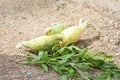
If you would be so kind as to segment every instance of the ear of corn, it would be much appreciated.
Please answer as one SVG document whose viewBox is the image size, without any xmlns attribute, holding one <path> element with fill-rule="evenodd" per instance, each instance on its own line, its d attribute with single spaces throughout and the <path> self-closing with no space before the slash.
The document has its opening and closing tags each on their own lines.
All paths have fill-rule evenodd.
<svg viewBox="0 0 120 80">
<path fill-rule="evenodd" d="M 53 46 L 58 43 L 61 38 L 61 36 L 57 34 L 57 35 L 43 36 L 35 38 L 36 39 L 30 39 L 32 40 L 22 42 L 23 46 L 24 46 L 33 51 L 38 51 L 42 49 L 43 50 L 48 50 L 52 48 L 52 46 Z"/>
<path fill-rule="evenodd" d="M 81 34 L 87 26 L 88 19 L 87 21 L 86 19 L 83 23 L 78 26 L 73 26 L 66 29 L 65 30 L 66 26 L 62 24 L 57 24 L 52 27 L 48 28 L 48 32 L 47 30 L 46 35 L 39 37 L 38 37 L 34 39 L 28 40 L 30 41 L 25 41 L 21 44 L 24 44 L 22 45 L 28 48 L 33 51 L 46 50 L 50 49 L 55 45 L 59 43 L 63 46 L 66 46 L 73 43 L 78 41 Z"/>
<path fill-rule="evenodd" d="M 70 44 L 78 41 L 80 37 L 81 34 L 87 26 L 88 20 L 85 20 L 81 25 L 77 26 L 73 26 L 66 29 L 62 31 L 61 36 L 62 34 L 62 40 L 61 43 L 60 41 L 61 45 L 66 46 Z"/>
<path fill-rule="evenodd" d="M 58 23 L 59 24 L 55 24 L 51 27 L 46 28 L 45 33 L 46 35 L 59 34 L 66 28 L 66 25 Z"/>
</svg>

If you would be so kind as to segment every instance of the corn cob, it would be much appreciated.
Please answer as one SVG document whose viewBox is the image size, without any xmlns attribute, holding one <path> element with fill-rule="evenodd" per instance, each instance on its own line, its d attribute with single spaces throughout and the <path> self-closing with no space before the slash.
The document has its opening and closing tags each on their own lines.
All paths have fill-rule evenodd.
<svg viewBox="0 0 120 80">
<path fill-rule="evenodd" d="M 47 36 L 47 35 L 35 38 L 36 39 L 30 39 L 32 40 L 22 42 L 22 45 L 33 51 L 46 50 L 48 50 L 52 48 L 52 46 L 53 46 L 58 43 L 61 38 L 62 37 L 58 34 L 54 35 Z"/>
<path fill-rule="evenodd" d="M 70 44 L 78 41 L 80 37 L 81 34 L 87 26 L 88 20 L 85 20 L 83 23 L 78 26 L 73 26 L 66 29 L 61 32 L 62 37 L 62 41 L 59 43 L 63 46 L 66 46 Z"/>
<path fill-rule="evenodd" d="M 46 35 L 59 34 L 66 28 L 66 25 L 60 23 L 56 23 L 58 24 L 55 24 L 51 27 L 49 27 L 45 29 L 45 33 Z"/>
</svg>

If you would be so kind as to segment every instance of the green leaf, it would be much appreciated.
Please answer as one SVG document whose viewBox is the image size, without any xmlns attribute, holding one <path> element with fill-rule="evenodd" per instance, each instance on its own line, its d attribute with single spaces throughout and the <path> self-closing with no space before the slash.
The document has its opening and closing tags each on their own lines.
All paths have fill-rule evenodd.
<svg viewBox="0 0 120 80">
<path fill-rule="evenodd" d="M 40 56 L 37 56 L 33 58 L 31 62 L 35 62 L 33 63 L 40 61 L 41 56 L 40 58 Z"/>
<path fill-rule="evenodd" d="M 89 53 L 88 52 L 88 48 L 84 48 L 81 52 L 81 54 Z"/>
<path fill-rule="evenodd" d="M 63 60 L 57 62 L 60 64 L 62 64 L 67 62 L 67 60 L 65 59 L 61 59 Z"/>
<path fill-rule="evenodd" d="M 64 47 L 56 51 L 59 53 L 61 53 L 65 52 L 65 48 L 67 47 Z"/>
<path fill-rule="evenodd" d="M 56 70 L 54 71 L 59 72 L 59 67 L 55 65 L 52 66 L 53 70 Z"/>
<path fill-rule="evenodd" d="M 111 76 L 108 76 L 106 80 L 111 80 Z"/>
<path fill-rule="evenodd" d="M 67 76 L 63 75 L 61 78 L 61 80 L 67 80 Z"/>
<path fill-rule="evenodd" d="M 71 62 L 71 63 L 68 64 L 72 66 L 72 67 L 76 65 L 76 64 Z"/>
<path fill-rule="evenodd" d="M 92 66 L 96 68 L 100 68 L 103 69 L 101 68 L 103 64 L 104 66 L 104 61 L 100 60 L 96 60 L 90 59 L 92 60 L 88 60 L 92 63 Z"/>
<path fill-rule="evenodd" d="M 72 57 L 74 54 L 69 54 L 59 57 L 61 60 L 57 62 L 60 64 L 66 63 L 68 59 Z"/>
<path fill-rule="evenodd" d="M 60 68 L 62 71 L 67 71 L 68 69 L 68 68 L 64 66 L 60 66 Z M 65 73 L 67 72 L 63 72 Z"/>
<path fill-rule="evenodd" d="M 77 52 L 78 50 L 78 52 L 82 50 L 78 47 L 74 45 L 71 47 L 74 48 Z"/>
<path fill-rule="evenodd" d="M 66 60 L 72 57 L 74 54 L 67 54 L 65 55 L 64 55 L 58 58 L 62 59 L 65 59 Z"/>
<path fill-rule="evenodd" d="M 57 72 L 58 74 L 62 75 L 63 74 L 59 66 L 56 65 L 52 65 L 53 70 Z"/>
<path fill-rule="evenodd" d="M 38 56 L 34 57 L 34 59 L 32 59 L 32 62 L 37 62 L 42 61 L 43 58 L 44 60 L 48 58 L 48 53 L 44 51 L 39 51 Z"/>
<path fill-rule="evenodd" d="M 109 62 L 115 61 L 114 60 L 113 56 L 103 56 L 104 60 L 104 61 Z"/>
<path fill-rule="evenodd" d="M 83 59 L 86 59 L 90 57 L 89 53 L 88 52 L 88 48 L 84 48 L 77 56 Z"/>
<path fill-rule="evenodd" d="M 31 62 L 34 58 L 29 54 L 26 55 L 27 60 L 27 64 L 31 63 Z"/>
<path fill-rule="evenodd" d="M 120 71 L 116 73 L 118 77 L 119 80 L 120 78 Z"/>
<path fill-rule="evenodd" d="M 99 74 L 101 75 L 97 78 L 101 80 L 106 80 L 109 75 L 107 72 L 105 72 L 101 74 Z"/>
<path fill-rule="evenodd" d="M 39 51 L 39 52 L 38 56 L 43 59 L 48 59 L 48 52 L 46 51 Z"/>
<path fill-rule="evenodd" d="M 115 80 L 119 80 L 117 74 L 114 72 L 113 71 L 113 76 Z"/>
<path fill-rule="evenodd" d="M 42 67 L 44 71 L 48 72 L 48 66 L 45 64 L 41 64 L 41 68 Z"/>
<path fill-rule="evenodd" d="M 81 72 L 81 76 L 87 80 L 90 80 L 91 77 L 88 72 Z"/>
<path fill-rule="evenodd" d="M 86 70 L 88 70 L 92 68 L 90 66 L 93 64 L 89 63 L 77 63 L 79 64 L 75 64 L 80 68 Z"/>
<path fill-rule="evenodd" d="M 44 53 L 44 51 L 39 51 L 38 56 L 40 58 L 42 58 Z"/>
<path fill-rule="evenodd" d="M 75 75 L 75 70 L 73 69 L 69 69 L 69 73 L 71 76 Z"/>
<path fill-rule="evenodd" d="M 69 46 L 65 48 L 69 50 L 72 52 L 73 52 L 73 46 Z"/>
</svg>

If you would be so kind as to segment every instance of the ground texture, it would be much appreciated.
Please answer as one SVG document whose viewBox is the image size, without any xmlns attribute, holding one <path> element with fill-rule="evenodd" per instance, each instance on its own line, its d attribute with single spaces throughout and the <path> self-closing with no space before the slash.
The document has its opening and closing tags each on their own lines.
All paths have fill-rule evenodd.
<svg viewBox="0 0 120 80">
<path fill-rule="evenodd" d="M 38 67 L 34 65 L 27 65 L 19 64 L 19 61 L 22 61 L 26 59 L 20 55 L 24 55 L 25 51 L 16 49 L 16 46 L 19 42 L 33 38 L 44 34 L 44 30 L 47 26 L 48 27 L 57 22 L 62 22 L 67 24 L 68 26 L 77 25 L 79 18 L 89 18 L 91 19 L 89 23 L 90 23 L 89 27 L 87 27 L 85 31 L 81 36 L 80 40 L 78 43 L 81 48 L 86 47 L 88 47 L 91 51 L 93 50 L 97 50 L 105 52 L 108 54 L 111 54 L 115 56 L 115 62 L 119 67 L 120 65 L 120 0 L 0 0 L 0 80 L 59 80 L 59 75 L 55 73 L 55 72 L 51 70 L 47 73 L 46 73 L 41 69 Z"/>
</svg>

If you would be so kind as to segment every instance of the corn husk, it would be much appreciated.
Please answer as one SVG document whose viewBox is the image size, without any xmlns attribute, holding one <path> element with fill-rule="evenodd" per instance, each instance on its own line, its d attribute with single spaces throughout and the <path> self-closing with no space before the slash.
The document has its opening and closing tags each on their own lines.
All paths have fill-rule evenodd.
<svg viewBox="0 0 120 80">
<path fill-rule="evenodd" d="M 66 25 L 61 23 L 56 23 L 58 24 L 54 24 L 52 27 L 48 27 L 45 29 L 45 33 L 46 35 L 59 34 L 66 28 Z"/>
<path fill-rule="evenodd" d="M 81 34 L 87 26 L 88 20 L 85 20 L 81 25 L 77 26 L 73 26 L 66 29 L 62 31 L 61 36 L 62 34 L 62 40 L 61 43 L 60 41 L 61 45 L 66 46 L 73 43 L 78 41 L 80 37 Z"/>
<path fill-rule="evenodd" d="M 47 36 L 47 35 L 35 38 L 36 39 L 30 39 L 32 40 L 22 42 L 22 45 L 33 51 L 46 50 L 47 50 L 51 49 L 54 45 L 58 43 L 61 38 L 61 37 L 58 33 L 57 35 L 53 35 Z"/>
</svg>

